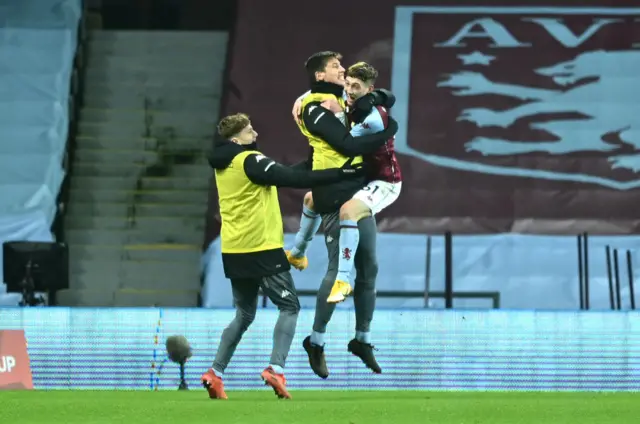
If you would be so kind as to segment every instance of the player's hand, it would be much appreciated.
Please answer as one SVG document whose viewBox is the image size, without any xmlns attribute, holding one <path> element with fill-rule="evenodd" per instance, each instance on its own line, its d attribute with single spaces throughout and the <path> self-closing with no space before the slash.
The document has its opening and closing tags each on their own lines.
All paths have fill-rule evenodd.
<svg viewBox="0 0 640 424">
<path fill-rule="evenodd" d="M 302 99 L 298 98 L 293 105 L 292 114 L 293 117 L 295 122 L 299 125 L 301 124 L 302 103 Z"/>
<path fill-rule="evenodd" d="M 382 88 L 378 88 L 380 89 L 375 89 L 372 93 L 375 99 L 375 104 L 382 106 L 388 109 L 393 107 L 396 101 L 394 94 L 389 90 Z"/>
<path fill-rule="evenodd" d="M 357 99 L 353 106 L 353 110 L 351 114 L 352 119 L 356 123 L 362 123 L 371 112 L 374 106 L 375 102 L 375 98 L 372 92 Z"/>
<path fill-rule="evenodd" d="M 322 107 L 329 110 L 330 111 L 335 114 L 345 111 L 342 107 L 336 100 L 332 99 L 328 99 L 321 103 Z"/>
</svg>

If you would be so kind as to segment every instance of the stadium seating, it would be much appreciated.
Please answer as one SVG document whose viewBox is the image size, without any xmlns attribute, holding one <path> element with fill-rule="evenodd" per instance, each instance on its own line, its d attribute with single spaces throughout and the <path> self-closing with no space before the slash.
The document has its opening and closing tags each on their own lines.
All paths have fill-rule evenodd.
<svg viewBox="0 0 640 424">
<path fill-rule="evenodd" d="M 74 61 L 78 40 L 78 27 L 82 14 L 82 0 L 0 0 L 0 109 L 0 179 L 0 242 L 15 240 L 38 241 L 52 241 L 54 237 L 50 229 L 57 213 L 57 199 L 65 174 L 63 165 L 68 137 L 70 114 L 70 96 Z M 0 304 L 15 304 L 15 296 L 3 294 L 5 286 L 0 284 Z"/>
</svg>

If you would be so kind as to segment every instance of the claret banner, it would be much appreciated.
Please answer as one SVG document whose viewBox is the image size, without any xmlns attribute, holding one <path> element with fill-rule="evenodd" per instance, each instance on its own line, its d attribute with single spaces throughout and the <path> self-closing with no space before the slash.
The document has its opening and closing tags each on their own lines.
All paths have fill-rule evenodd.
<svg viewBox="0 0 640 424">
<path fill-rule="evenodd" d="M 324 49 L 342 52 L 344 66 L 364 59 L 380 71 L 378 86 L 392 89 L 398 100 L 391 112 L 400 125 L 395 144 L 405 180 L 399 200 L 378 217 L 381 231 L 416 233 L 451 231 L 458 233 L 513 232 L 551 234 L 573 234 L 584 231 L 600 234 L 639 233 L 640 229 L 640 127 L 637 117 L 640 103 L 640 8 L 613 7 L 611 1 L 585 1 L 581 7 L 569 6 L 576 2 L 557 1 L 546 7 L 532 1 L 479 2 L 475 1 L 419 2 L 372 1 L 366 4 L 328 0 L 315 8 L 290 0 L 271 2 L 240 0 L 237 27 L 230 46 L 229 83 L 223 113 L 247 112 L 251 115 L 262 152 L 286 164 L 304 159 L 309 147 L 290 116 L 294 99 L 308 89 L 303 63 L 310 54 Z M 304 191 L 281 189 L 281 203 L 288 231 L 296 231 Z"/>
</svg>

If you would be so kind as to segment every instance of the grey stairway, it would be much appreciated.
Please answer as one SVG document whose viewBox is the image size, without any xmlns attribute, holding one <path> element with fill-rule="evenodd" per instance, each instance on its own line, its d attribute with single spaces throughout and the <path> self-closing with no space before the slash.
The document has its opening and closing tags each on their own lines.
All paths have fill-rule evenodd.
<svg viewBox="0 0 640 424">
<path fill-rule="evenodd" d="M 196 306 L 200 286 L 199 267 L 211 171 L 204 154 L 210 145 L 217 121 L 227 40 L 227 34 L 219 32 L 181 32 L 93 31 L 88 42 L 84 93 L 71 181 L 71 193 L 65 220 L 65 231 L 70 250 L 71 288 L 58 294 L 60 304 L 84 306 Z"/>
</svg>

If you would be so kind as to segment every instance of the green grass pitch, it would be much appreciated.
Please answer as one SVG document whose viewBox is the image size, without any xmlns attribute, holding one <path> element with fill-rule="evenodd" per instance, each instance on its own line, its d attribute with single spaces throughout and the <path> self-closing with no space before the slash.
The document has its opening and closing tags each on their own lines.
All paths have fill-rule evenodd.
<svg viewBox="0 0 640 424">
<path fill-rule="evenodd" d="M 640 394 L 622 393 L 562 393 L 494 392 L 328 391 L 292 391 L 293 400 L 278 400 L 271 391 L 233 392 L 228 390 L 229 401 L 210 400 L 202 389 L 192 388 L 187 392 L 169 391 L 147 392 L 131 391 L 0 391 L 0 423 L 31 424 L 92 424 L 113 423 L 132 424 L 159 423 L 212 424 L 218 423 L 275 424 L 414 424 L 600 424 L 637 422 L 640 415 Z"/>
</svg>

